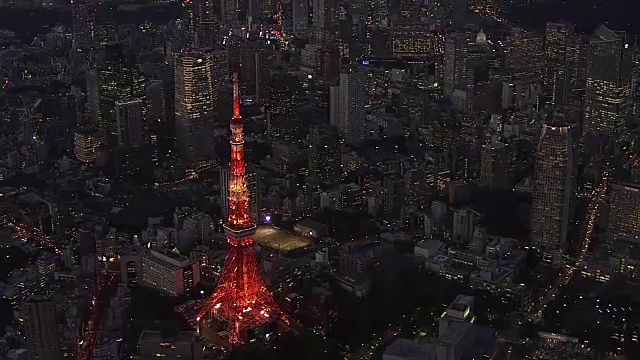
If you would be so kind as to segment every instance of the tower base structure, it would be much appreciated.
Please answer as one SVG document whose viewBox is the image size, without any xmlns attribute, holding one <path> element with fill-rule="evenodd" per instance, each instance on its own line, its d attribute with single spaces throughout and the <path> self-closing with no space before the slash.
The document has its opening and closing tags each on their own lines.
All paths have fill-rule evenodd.
<svg viewBox="0 0 640 360">
<path fill-rule="evenodd" d="M 235 245 L 231 246 L 225 260 L 222 272 L 217 287 L 198 315 L 197 320 L 199 328 L 202 324 L 203 337 L 208 337 L 205 331 L 211 335 L 209 330 L 213 330 L 221 334 L 228 333 L 228 342 L 231 347 L 241 344 L 266 334 L 274 333 L 264 329 L 277 328 L 278 321 L 288 325 L 290 321 L 279 308 L 265 284 L 259 271 L 253 242 L 231 237 L 228 242 Z"/>
<path fill-rule="evenodd" d="M 267 343 L 273 340 L 286 328 L 282 322 L 276 319 L 258 325 L 254 328 L 245 328 L 240 333 L 234 334 L 230 331 L 229 326 L 225 319 L 217 318 L 216 314 L 210 313 L 198 321 L 197 326 L 197 333 L 206 341 L 218 346 L 233 349 L 243 344 L 254 343 Z M 235 343 L 232 336 L 236 336 L 240 341 Z"/>
</svg>

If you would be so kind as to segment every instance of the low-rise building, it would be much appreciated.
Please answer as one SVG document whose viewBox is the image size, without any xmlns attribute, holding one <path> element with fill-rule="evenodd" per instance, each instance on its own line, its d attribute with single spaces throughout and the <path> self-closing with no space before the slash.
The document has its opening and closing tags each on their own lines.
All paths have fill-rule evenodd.
<svg viewBox="0 0 640 360">
<path fill-rule="evenodd" d="M 170 250 L 160 251 L 151 250 L 149 253 L 144 255 L 142 259 L 142 283 L 147 286 L 152 287 L 171 295 L 178 296 L 192 290 L 200 280 L 200 271 L 198 262 L 193 261 L 188 258 Z"/>
</svg>

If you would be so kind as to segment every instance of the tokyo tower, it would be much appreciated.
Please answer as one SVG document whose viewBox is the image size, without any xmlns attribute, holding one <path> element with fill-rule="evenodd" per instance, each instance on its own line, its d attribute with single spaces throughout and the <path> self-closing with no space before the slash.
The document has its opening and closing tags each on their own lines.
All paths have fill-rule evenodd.
<svg viewBox="0 0 640 360">
<path fill-rule="evenodd" d="M 231 135 L 230 141 L 231 147 L 231 177 L 229 183 L 229 216 L 224 228 L 229 247 L 218 283 L 214 292 L 204 305 L 197 317 L 198 324 L 206 314 L 228 325 L 229 343 L 232 346 L 243 343 L 245 332 L 278 319 L 289 325 L 289 320 L 274 301 L 261 276 L 257 262 L 253 237 L 256 226 L 252 221 L 249 212 L 249 203 L 243 145 L 244 145 L 243 123 L 240 114 L 239 89 L 237 74 L 233 76 L 233 116 L 230 123 Z"/>
</svg>

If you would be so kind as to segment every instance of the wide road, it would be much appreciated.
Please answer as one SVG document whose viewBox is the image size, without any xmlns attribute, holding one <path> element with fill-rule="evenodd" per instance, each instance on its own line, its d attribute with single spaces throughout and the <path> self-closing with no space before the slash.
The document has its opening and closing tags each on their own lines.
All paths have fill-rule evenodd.
<svg viewBox="0 0 640 360">
<path fill-rule="evenodd" d="M 215 168 L 219 163 L 215 161 L 210 163 L 203 165 L 199 167 L 194 170 L 189 170 L 183 178 L 171 181 L 161 183 L 157 183 L 153 186 L 157 189 L 161 191 L 172 191 L 178 189 L 182 185 L 192 180 L 198 179 L 204 172 L 209 171 Z"/>
<path fill-rule="evenodd" d="M 90 360 L 92 357 L 94 348 L 102 329 L 102 322 L 105 308 L 109 305 L 109 300 L 111 296 L 111 292 L 116 279 L 116 274 L 103 269 L 98 280 L 98 286 L 97 295 L 92 302 L 89 318 L 83 337 L 80 342 L 77 359 L 80 360 Z"/>
<path fill-rule="evenodd" d="M 13 225 L 13 229 L 14 233 L 13 237 L 22 239 L 31 238 L 38 246 L 43 247 L 54 247 L 56 254 L 61 254 L 62 250 L 50 237 L 42 233 L 39 229 L 27 225 L 25 224 L 17 223 Z"/>
</svg>

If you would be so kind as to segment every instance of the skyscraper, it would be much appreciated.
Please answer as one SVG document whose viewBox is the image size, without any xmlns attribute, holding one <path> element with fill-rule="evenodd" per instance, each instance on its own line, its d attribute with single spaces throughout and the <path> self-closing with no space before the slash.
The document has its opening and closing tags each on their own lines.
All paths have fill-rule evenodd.
<svg viewBox="0 0 640 360">
<path fill-rule="evenodd" d="M 26 345 L 30 358 L 34 360 L 57 360 L 61 357 L 60 342 L 56 317 L 56 309 L 53 301 L 45 298 L 33 298 L 21 304 L 21 311 L 24 318 L 24 326 L 26 337 Z"/>
<path fill-rule="evenodd" d="M 544 88 L 545 92 L 550 93 L 553 88 L 553 82 L 555 74 L 558 68 L 567 66 L 567 55 L 571 40 L 575 33 L 575 25 L 564 22 L 553 23 L 553 22 L 546 23 L 545 36 L 545 47 L 544 70 Z"/>
<path fill-rule="evenodd" d="M 164 82 L 160 80 L 152 80 L 146 83 L 146 97 L 147 101 L 146 108 L 146 112 L 145 141 L 150 145 L 152 162 L 156 166 L 163 161 L 168 146 L 167 142 L 166 129 L 167 124 L 164 86 Z"/>
<path fill-rule="evenodd" d="M 640 242 L 640 187 L 638 184 L 616 183 L 611 186 L 610 201 L 610 205 L 607 230 L 607 237 L 609 241 L 616 241 L 621 240 L 636 243 Z"/>
<path fill-rule="evenodd" d="M 467 53 L 469 40 L 467 34 L 463 33 L 454 33 L 448 35 L 445 40 L 443 72 L 444 84 L 444 94 L 451 97 L 456 89 L 467 90 Z"/>
<path fill-rule="evenodd" d="M 309 8 L 309 0 L 294 0 L 291 2 L 292 6 L 293 30 L 293 35 L 297 37 L 305 38 L 308 36 L 310 15 Z"/>
<path fill-rule="evenodd" d="M 93 0 L 73 0 L 71 3 L 73 40 L 75 48 L 76 47 L 82 44 L 89 44 L 93 39 L 95 23 L 95 18 L 96 4 L 94 4 Z"/>
<path fill-rule="evenodd" d="M 544 42 L 542 37 L 515 27 L 505 40 L 505 68 L 512 70 L 517 79 L 521 79 L 528 82 L 533 82 L 540 83 L 543 71 Z"/>
<path fill-rule="evenodd" d="M 480 182 L 484 185 L 496 188 L 503 188 L 507 186 L 507 153 L 505 143 L 492 143 L 490 144 L 483 144 L 481 152 L 481 161 Z"/>
<path fill-rule="evenodd" d="M 142 100 L 138 99 L 129 99 L 125 100 L 120 100 L 116 101 L 116 111 L 117 133 L 118 145 L 122 147 L 138 147 L 143 145 L 143 121 Z"/>
<path fill-rule="evenodd" d="M 572 128 L 565 124 L 544 124 L 537 151 L 532 188 L 531 229 L 531 239 L 532 245 L 554 259 L 558 259 L 565 249 L 575 187 L 574 147 L 571 133 Z"/>
<path fill-rule="evenodd" d="M 116 106 L 116 102 L 123 99 L 132 98 L 144 99 L 145 95 L 145 78 L 129 60 L 126 55 L 122 43 L 113 43 L 105 46 L 105 59 L 103 63 L 97 70 L 97 89 L 92 89 L 89 95 L 89 101 L 92 106 L 97 106 L 97 109 L 92 109 L 92 113 L 96 113 L 98 117 L 98 126 L 109 135 L 117 136 Z M 94 80 L 88 77 L 88 84 Z M 91 97 L 97 97 L 97 99 Z"/>
<path fill-rule="evenodd" d="M 392 222 L 397 220 L 401 209 L 404 204 L 405 197 L 404 188 L 404 181 L 398 172 L 389 172 L 383 175 L 383 211 L 385 220 Z"/>
<path fill-rule="evenodd" d="M 212 139 L 213 127 L 215 113 L 213 61 L 210 55 L 199 52 L 184 53 L 177 58 L 174 70 L 175 84 L 175 122 L 179 153 L 188 164 L 194 164 L 212 159 L 214 155 L 214 151 Z"/>
<path fill-rule="evenodd" d="M 339 96 L 339 104 L 338 108 L 339 114 L 339 121 L 338 128 L 340 133 L 345 139 L 348 144 L 358 146 L 363 142 L 365 133 L 365 106 L 367 102 L 365 86 L 366 78 L 365 68 L 362 66 L 358 66 L 342 71 L 340 75 Z"/>
<path fill-rule="evenodd" d="M 215 11 L 214 7 L 216 2 L 213 0 L 194 0 L 193 19 L 193 29 L 194 45 L 196 49 L 209 48 L 214 46 L 218 37 L 219 25 L 216 19 Z"/>
<path fill-rule="evenodd" d="M 334 36 L 333 32 L 335 28 L 336 8 L 337 5 L 335 0 L 312 0 L 313 21 L 312 22 L 313 36 L 316 43 L 324 43 L 330 41 Z"/>
<path fill-rule="evenodd" d="M 609 148 L 611 144 L 621 139 L 624 129 L 624 118 L 630 110 L 631 82 L 631 51 L 626 33 L 619 31 L 612 31 L 602 25 L 592 34 L 587 60 L 587 74 L 583 128 L 584 138 L 595 137 L 599 139 L 604 148 Z"/>
<path fill-rule="evenodd" d="M 239 0 L 221 0 L 220 3 L 221 8 L 220 9 L 220 14 L 222 24 L 227 28 L 233 27 L 238 25 Z"/>
<path fill-rule="evenodd" d="M 210 50 L 209 54 L 212 58 L 213 62 L 214 80 L 214 100 L 217 102 L 218 97 L 220 93 L 224 91 L 228 91 L 230 82 L 229 71 L 229 56 L 227 48 L 219 50 L 211 51 Z"/>
</svg>

